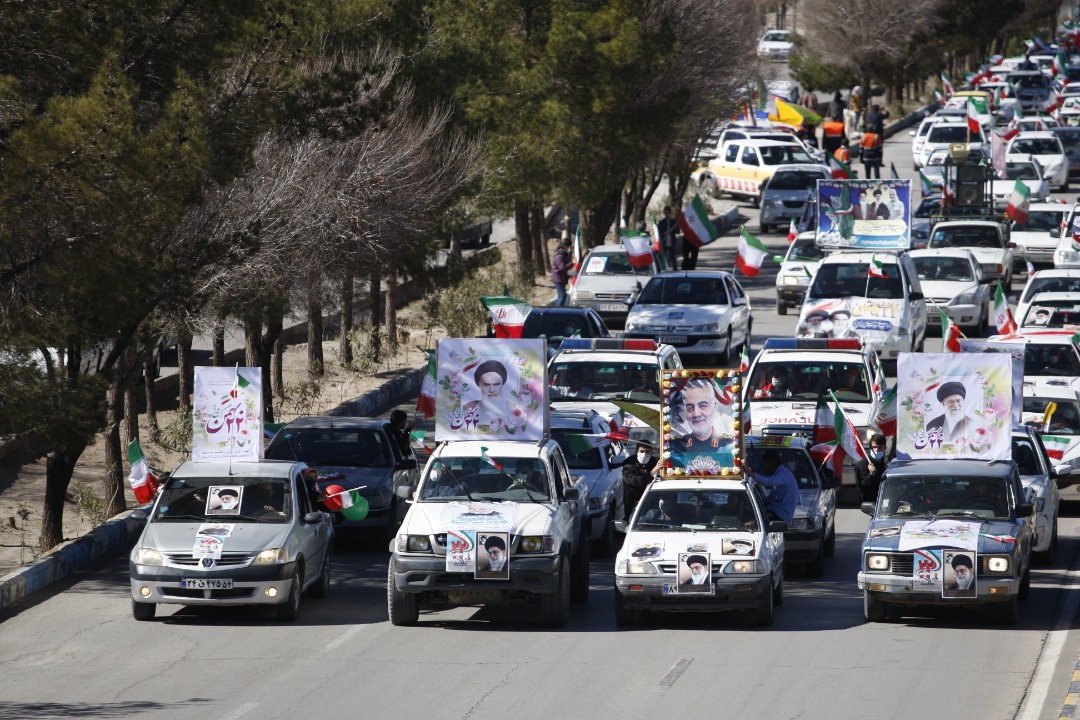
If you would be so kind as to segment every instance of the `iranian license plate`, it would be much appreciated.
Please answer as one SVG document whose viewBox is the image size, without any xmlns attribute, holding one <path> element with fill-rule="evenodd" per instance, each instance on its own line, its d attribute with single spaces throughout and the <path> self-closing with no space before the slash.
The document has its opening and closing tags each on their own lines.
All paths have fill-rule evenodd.
<svg viewBox="0 0 1080 720">
<path fill-rule="evenodd" d="M 658 342 L 665 344 L 686 344 L 687 340 L 687 336 L 673 335 L 661 335 Z"/>
<path fill-rule="evenodd" d="M 213 590 L 228 590 L 233 589 L 233 579 L 229 578 L 185 578 L 181 580 L 181 588 L 188 589 Z"/>
<path fill-rule="evenodd" d="M 669 595 L 681 594 L 686 595 L 692 595 L 715 594 L 715 587 L 711 582 L 706 586 L 693 586 L 683 589 L 680 594 L 680 587 L 676 584 L 664 584 L 662 587 L 662 595 Z"/>
<path fill-rule="evenodd" d="M 621 303 L 606 303 L 599 305 L 599 310 L 603 312 L 623 312 L 628 310 L 628 305 Z"/>
</svg>

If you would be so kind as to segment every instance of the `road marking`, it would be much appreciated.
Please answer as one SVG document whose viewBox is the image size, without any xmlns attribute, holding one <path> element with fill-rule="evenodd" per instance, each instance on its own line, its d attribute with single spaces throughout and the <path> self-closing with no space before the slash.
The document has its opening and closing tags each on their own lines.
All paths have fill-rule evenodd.
<svg viewBox="0 0 1080 720">
<path fill-rule="evenodd" d="M 326 649 L 327 651 L 335 649 L 346 642 L 360 632 L 361 632 L 364 626 L 358 625 L 348 630 L 340 636 L 326 645 Z"/>
<path fill-rule="evenodd" d="M 664 677 L 659 681 L 658 686 L 665 688 L 671 688 L 681 675 L 682 675 L 692 662 L 693 658 L 682 658 L 676 662 Z"/>
<path fill-rule="evenodd" d="M 249 712 L 258 706 L 258 703 L 246 703 L 238 708 L 228 715 L 224 716 L 223 720 L 236 720 Z"/>
<path fill-rule="evenodd" d="M 1073 618 L 1080 603 L 1080 593 L 1076 588 L 1078 577 L 1077 570 L 1078 556 L 1074 555 L 1068 571 L 1059 612 L 1043 646 L 1036 664 L 1036 669 L 1015 720 L 1036 720 L 1040 715 L 1049 693 L 1055 667 L 1060 657 Z M 1077 696 L 1070 692 L 1065 701 L 1066 704 L 1075 703 Z"/>
</svg>

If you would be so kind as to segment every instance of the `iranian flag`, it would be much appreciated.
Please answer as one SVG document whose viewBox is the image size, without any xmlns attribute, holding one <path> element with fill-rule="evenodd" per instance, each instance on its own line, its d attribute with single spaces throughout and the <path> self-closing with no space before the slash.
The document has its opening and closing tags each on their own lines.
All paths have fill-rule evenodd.
<svg viewBox="0 0 1080 720">
<path fill-rule="evenodd" d="M 1063 54 L 1059 51 L 1055 56 L 1052 62 L 1051 69 L 1055 76 L 1060 76 L 1064 74 L 1067 63 L 1066 62 Z"/>
<path fill-rule="evenodd" d="M 826 442 L 813 445 L 809 450 L 812 460 L 819 466 L 823 466 L 827 463 L 829 463 L 833 472 L 838 478 L 842 476 L 842 470 L 844 453 L 836 439 L 832 441 Z"/>
<path fill-rule="evenodd" d="M 739 369 L 740 373 L 744 374 L 748 371 L 749 367 L 748 351 L 747 348 L 748 343 L 744 343 L 740 355 L 740 364 Z"/>
<path fill-rule="evenodd" d="M 528 303 L 507 296 L 494 296 L 492 297 L 481 297 L 480 301 L 488 311 L 493 321 L 494 332 L 497 338 L 521 338 L 524 323 L 532 308 Z"/>
<path fill-rule="evenodd" d="M 620 230 L 620 239 L 628 254 L 631 265 L 635 268 L 642 268 L 649 267 L 652 263 L 651 237 L 647 234 L 626 230 Z"/>
<path fill-rule="evenodd" d="M 719 236 L 719 232 L 709 218 L 708 212 L 703 202 L 699 196 L 695 195 L 689 206 L 679 215 L 678 222 L 686 241 L 699 248 L 710 243 Z"/>
<path fill-rule="evenodd" d="M 570 452 L 575 455 L 581 455 L 593 449 L 610 445 L 613 439 L 610 434 L 588 434 L 568 433 L 565 436 Z"/>
<path fill-rule="evenodd" d="M 422 413 L 425 418 L 432 418 L 435 414 L 436 408 L 435 404 L 436 388 L 437 364 L 435 352 L 430 349 L 421 349 L 427 358 L 427 364 L 416 408 L 417 412 Z"/>
<path fill-rule="evenodd" d="M 129 443 L 127 450 L 130 467 L 129 481 L 137 502 L 141 505 L 151 502 L 158 489 L 157 478 L 146 462 L 139 442 L 136 438 Z"/>
<path fill-rule="evenodd" d="M 499 470 L 503 470 L 504 466 L 488 455 L 488 447 L 484 446 L 480 447 L 481 453 L 481 459 L 488 463 L 492 466 Z"/>
<path fill-rule="evenodd" d="M 351 489 L 347 490 L 338 485 L 330 485 L 325 488 L 323 504 L 327 509 L 334 511 L 340 511 L 345 518 L 354 521 L 360 521 L 367 517 L 369 510 L 369 505 L 358 489 Z"/>
<path fill-rule="evenodd" d="M 947 314 L 939 308 L 939 312 L 941 316 L 943 347 L 946 351 L 957 353 L 961 351 L 959 340 L 964 336 L 958 325 L 955 324 Z"/>
<path fill-rule="evenodd" d="M 996 287 L 994 298 L 993 315 L 998 334 L 1005 335 L 1011 335 L 1016 333 L 1017 327 L 1006 299 L 1000 282 Z"/>
<path fill-rule="evenodd" d="M 762 242 L 748 231 L 744 224 L 741 230 L 736 266 L 746 277 L 757 277 L 760 271 L 760 267 L 769 254 L 768 250 Z"/>
<path fill-rule="evenodd" d="M 815 423 L 812 435 L 812 443 L 815 445 L 837 440 L 835 428 L 836 426 L 834 413 L 823 396 L 819 396 L 815 413 Z"/>
<path fill-rule="evenodd" d="M 874 418 L 874 424 L 879 428 L 883 435 L 890 437 L 895 437 L 897 430 L 897 389 L 895 385 L 885 393 L 880 402 L 880 408 Z"/>
<path fill-rule="evenodd" d="M 849 165 L 829 154 L 827 157 L 828 165 L 832 172 L 833 179 L 852 179 L 854 175 Z"/>
<path fill-rule="evenodd" d="M 950 96 L 954 94 L 954 90 L 953 86 L 943 72 L 939 75 L 946 95 Z"/>
<path fill-rule="evenodd" d="M 1026 224 L 1029 215 L 1030 203 L 1030 190 L 1022 180 L 1017 179 L 1011 193 L 1006 210 L 1009 217 L 1016 223 L 1021 225 Z"/>
<path fill-rule="evenodd" d="M 1068 449 L 1071 443 L 1071 439 L 1067 437 L 1051 435 L 1044 435 L 1042 438 L 1048 457 L 1052 460 L 1059 461 L 1063 460 L 1064 454 Z"/>
<path fill-rule="evenodd" d="M 797 224 L 795 218 L 792 218 L 790 222 L 788 235 L 787 240 L 789 244 L 793 242 L 796 238 L 798 234 Z"/>
<path fill-rule="evenodd" d="M 930 179 L 920 170 L 919 172 L 919 176 L 921 191 L 924 196 L 930 194 L 933 190 L 933 185 Z"/>
<path fill-rule="evenodd" d="M 978 110 L 974 102 L 969 101 L 967 104 L 967 126 L 970 134 L 978 136 L 980 132 L 981 126 L 978 116 Z"/>
<path fill-rule="evenodd" d="M 834 413 L 835 431 L 840 448 L 852 459 L 868 459 L 867 455 L 856 429 L 847 417 L 834 394 L 830 391 L 834 404 Z"/>
<path fill-rule="evenodd" d="M 868 265 L 868 276 L 879 279 L 885 279 L 887 276 L 884 270 L 884 266 L 882 262 L 877 260 L 876 256 L 872 255 L 870 263 Z"/>
</svg>

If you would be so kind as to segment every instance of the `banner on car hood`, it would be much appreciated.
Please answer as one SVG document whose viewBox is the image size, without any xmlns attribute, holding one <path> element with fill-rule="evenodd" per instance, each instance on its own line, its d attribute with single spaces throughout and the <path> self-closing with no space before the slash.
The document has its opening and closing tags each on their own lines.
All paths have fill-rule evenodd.
<svg viewBox="0 0 1080 720">
<path fill-rule="evenodd" d="M 841 338 L 858 338 L 871 333 L 878 339 L 882 335 L 895 335 L 900 327 L 904 312 L 904 300 L 857 297 L 848 297 L 823 300 L 804 304 L 796 329 L 796 337 Z"/>
</svg>

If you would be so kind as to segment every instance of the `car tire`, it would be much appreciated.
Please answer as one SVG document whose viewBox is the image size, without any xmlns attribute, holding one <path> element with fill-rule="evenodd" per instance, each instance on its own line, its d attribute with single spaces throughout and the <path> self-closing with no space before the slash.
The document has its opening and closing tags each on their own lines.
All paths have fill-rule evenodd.
<svg viewBox="0 0 1080 720">
<path fill-rule="evenodd" d="M 767 234 L 771 232 L 772 227 L 768 224 L 764 222 L 759 222 L 759 232 L 762 234 Z"/>
<path fill-rule="evenodd" d="M 886 603 L 872 594 L 868 591 L 864 590 L 864 616 L 867 622 L 876 623 L 886 622 L 887 617 L 888 608 Z"/>
<path fill-rule="evenodd" d="M 324 598 L 328 596 L 331 579 L 331 548 L 328 548 L 320 572 L 319 578 L 309 588 L 307 592 L 309 597 L 318 598 Z"/>
<path fill-rule="evenodd" d="M 807 562 L 805 567 L 806 573 L 809 577 L 819 578 L 824 575 L 825 567 L 825 555 L 824 538 L 819 546 L 816 556 L 811 561 Z"/>
<path fill-rule="evenodd" d="M 615 623 L 617 627 L 631 627 L 638 623 L 639 616 L 639 611 L 631 609 L 625 607 L 625 602 L 621 593 L 616 588 L 615 593 L 615 601 L 614 605 Z"/>
<path fill-rule="evenodd" d="M 727 333 L 726 344 L 723 353 L 719 353 L 717 357 L 717 362 L 720 366 L 729 363 L 731 359 L 733 334 L 731 329 L 729 326 Z"/>
<path fill-rule="evenodd" d="M 1058 537 L 1058 521 L 1055 516 L 1052 526 L 1052 531 L 1050 543 L 1046 550 L 1032 553 L 1032 560 L 1040 565 L 1047 566 L 1053 563 Z"/>
<path fill-rule="evenodd" d="M 561 562 L 555 592 L 541 595 L 539 600 L 541 620 L 544 625 L 551 628 L 560 628 L 565 627 L 569 619 L 570 589 L 570 565 L 569 558 L 564 557 Z"/>
<path fill-rule="evenodd" d="M 610 507 L 603 533 L 599 539 L 595 541 L 595 546 L 596 554 L 600 557 L 611 557 L 615 550 L 616 543 L 614 523 L 614 519 L 616 511 L 616 505 L 613 503 Z"/>
<path fill-rule="evenodd" d="M 156 611 L 156 603 L 144 603 L 138 602 L 132 599 L 132 616 L 137 621 L 149 621 L 154 619 Z"/>
<path fill-rule="evenodd" d="M 285 602 L 275 606 L 275 613 L 277 620 L 284 622 L 291 622 L 296 620 L 299 616 L 300 596 L 301 598 L 303 567 L 298 566 L 290 581 L 289 588 L 289 592 Z"/>
<path fill-rule="evenodd" d="M 1031 587 L 1031 572 L 1029 566 L 1025 571 L 1020 581 L 1018 593 L 1018 598 L 1021 600 L 1026 600 L 1030 597 Z"/>
<path fill-rule="evenodd" d="M 757 208 L 761 207 L 761 199 L 760 195 L 750 195 L 750 200 L 752 207 Z"/>
<path fill-rule="evenodd" d="M 780 580 L 776 587 L 773 590 L 773 603 L 774 607 L 781 607 L 784 603 L 784 576 L 781 572 Z"/>
<path fill-rule="evenodd" d="M 836 537 L 835 524 L 833 524 L 830 529 L 824 544 L 825 557 L 832 557 L 835 555 L 836 547 Z"/>
<path fill-rule="evenodd" d="M 396 626 L 413 626 L 417 624 L 419 617 L 419 605 L 416 594 L 399 591 L 396 587 L 395 578 L 396 561 L 392 556 L 388 564 L 387 595 L 388 616 L 392 624 Z"/>
<path fill-rule="evenodd" d="M 587 538 L 583 535 L 579 542 L 579 547 L 570 560 L 570 601 L 574 603 L 583 603 L 587 601 L 590 583 L 590 544 Z"/>
<path fill-rule="evenodd" d="M 754 624 L 760 627 L 769 627 L 773 624 L 774 618 L 774 588 L 770 588 L 764 595 L 762 604 L 758 609 L 754 611 Z"/>
<path fill-rule="evenodd" d="M 720 194 L 717 182 L 715 179 L 710 177 L 702 181 L 700 186 L 701 194 L 713 198 L 719 198 Z"/>
<path fill-rule="evenodd" d="M 787 314 L 787 305 L 782 301 L 778 299 L 776 305 L 777 314 L 783 316 Z"/>
<path fill-rule="evenodd" d="M 1019 597 L 1014 595 L 1004 603 L 1000 603 L 999 612 L 999 622 L 1004 625 L 1017 625 L 1019 618 Z"/>
</svg>

